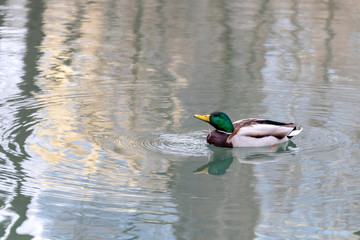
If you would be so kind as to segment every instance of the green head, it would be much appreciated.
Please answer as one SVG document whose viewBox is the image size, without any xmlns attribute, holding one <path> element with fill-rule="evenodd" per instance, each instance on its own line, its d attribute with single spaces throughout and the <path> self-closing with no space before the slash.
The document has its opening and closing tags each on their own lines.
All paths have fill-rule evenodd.
<svg viewBox="0 0 360 240">
<path fill-rule="evenodd" d="M 209 115 L 194 115 L 194 117 L 207 122 L 209 123 L 218 130 L 220 130 L 228 133 L 232 133 L 234 130 L 233 124 L 232 123 L 230 119 L 225 113 L 221 112 L 214 112 Z"/>
</svg>

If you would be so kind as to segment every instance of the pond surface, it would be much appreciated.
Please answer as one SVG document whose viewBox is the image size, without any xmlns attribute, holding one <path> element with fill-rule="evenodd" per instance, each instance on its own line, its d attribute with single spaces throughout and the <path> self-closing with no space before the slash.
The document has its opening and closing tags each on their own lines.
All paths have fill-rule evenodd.
<svg viewBox="0 0 360 240">
<path fill-rule="evenodd" d="M 205 1 L 191 0 L 179 1 L 149 0 L 123 1 L 1 0 L 0 8 L 0 238 L 5 239 L 200 239 L 359 239 L 360 221 L 360 106 L 360 6 L 357 0 L 299 1 L 274 0 L 238 1 L 226 0 Z M 212 126 L 191 117 L 195 114 L 207 114 L 216 110 L 226 111 L 233 121 L 243 118 L 256 117 L 301 124 L 305 130 L 290 142 L 274 148 L 221 149 L 207 145 L 206 137 Z"/>
</svg>

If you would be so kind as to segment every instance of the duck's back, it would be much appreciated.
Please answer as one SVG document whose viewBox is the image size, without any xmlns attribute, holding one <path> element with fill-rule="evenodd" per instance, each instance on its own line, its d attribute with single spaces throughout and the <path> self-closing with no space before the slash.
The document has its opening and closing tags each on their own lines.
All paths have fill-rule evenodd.
<svg viewBox="0 0 360 240">
<path fill-rule="evenodd" d="M 285 123 L 262 119 L 243 119 L 233 123 L 235 129 L 233 133 L 229 136 L 228 140 L 232 145 L 234 147 L 258 147 L 269 146 L 277 144 L 288 141 L 291 137 L 296 135 L 302 131 L 301 127 L 293 123 Z"/>
</svg>

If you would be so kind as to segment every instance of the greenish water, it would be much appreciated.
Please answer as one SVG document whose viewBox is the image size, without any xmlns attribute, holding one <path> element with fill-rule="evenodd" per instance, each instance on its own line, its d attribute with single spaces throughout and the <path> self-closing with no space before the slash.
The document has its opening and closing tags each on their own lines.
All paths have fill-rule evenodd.
<svg viewBox="0 0 360 240">
<path fill-rule="evenodd" d="M 360 5 L 356 0 L 336 1 L 225 1 L 143 1 L 103 1 L 1 0 L 0 8 L 0 239 L 244 239 L 359 239 L 360 221 L 360 149 L 360 80 L 358 74 L 360 59 Z M 271 148 L 221 149 L 207 145 L 206 137 L 212 126 L 191 117 L 195 114 L 207 114 L 216 110 L 226 111 L 233 121 L 243 118 L 258 117 L 301 124 L 305 130 L 288 143 Z"/>
</svg>

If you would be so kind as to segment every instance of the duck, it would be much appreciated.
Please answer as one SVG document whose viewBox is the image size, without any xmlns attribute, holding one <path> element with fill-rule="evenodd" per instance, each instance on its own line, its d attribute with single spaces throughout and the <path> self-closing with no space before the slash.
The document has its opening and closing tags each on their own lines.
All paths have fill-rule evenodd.
<svg viewBox="0 0 360 240">
<path fill-rule="evenodd" d="M 275 146 L 281 143 L 286 142 L 293 137 L 297 135 L 302 131 L 302 127 L 295 123 L 285 123 L 264 119 L 252 118 L 244 119 L 233 122 L 230 119 L 227 114 L 217 111 L 207 115 L 194 115 L 195 118 L 206 122 L 213 126 L 216 129 L 209 133 L 207 137 L 207 142 L 211 145 L 218 147 L 232 148 L 243 147 L 260 147 Z"/>
</svg>

